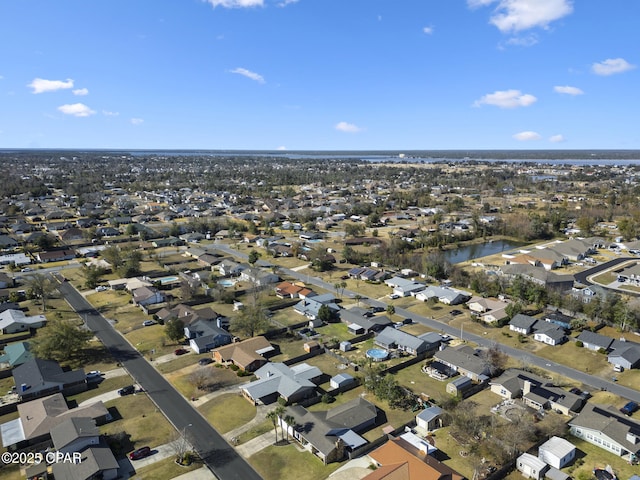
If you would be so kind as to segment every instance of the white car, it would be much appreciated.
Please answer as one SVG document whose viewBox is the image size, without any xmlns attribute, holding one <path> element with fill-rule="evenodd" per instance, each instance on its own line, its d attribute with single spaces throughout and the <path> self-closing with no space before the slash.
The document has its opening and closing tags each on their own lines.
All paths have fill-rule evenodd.
<svg viewBox="0 0 640 480">
<path fill-rule="evenodd" d="M 390 294 L 389 297 L 391 299 L 396 299 L 400 298 L 400 295 L 396 294 Z"/>
<path fill-rule="evenodd" d="M 149 326 L 155 325 L 156 323 L 155 321 L 151 320 L 144 320 L 142 324 L 144 327 Z"/>
<path fill-rule="evenodd" d="M 94 370 L 92 371 L 91 371 L 86 374 L 86 378 L 87 380 L 101 378 L 102 374 L 102 372 L 98 370 Z"/>
<path fill-rule="evenodd" d="M 102 285 L 98 285 L 100 286 L 95 287 L 95 291 L 98 292 L 106 291 L 108 288 L 109 287 Z"/>
</svg>

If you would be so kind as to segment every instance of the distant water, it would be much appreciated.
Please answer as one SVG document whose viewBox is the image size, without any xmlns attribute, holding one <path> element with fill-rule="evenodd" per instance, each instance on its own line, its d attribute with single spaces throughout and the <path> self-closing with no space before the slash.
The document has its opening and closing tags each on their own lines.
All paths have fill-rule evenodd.
<svg viewBox="0 0 640 480">
<path fill-rule="evenodd" d="M 522 246 L 524 244 L 506 240 L 497 240 L 480 244 L 474 244 L 465 246 L 457 249 L 447 250 L 443 252 L 444 256 L 448 262 L 452 264 L 464 262 L 470 260 L 476 259 L 506 251 Z"/>
<path fill-rule="evenodd" d="M 136 150 L 125 152 L 135 156 L 179 156 L 222 157 L 249 157 L 320 160 L 324 159 L 381 163 L 447 163 L 458 162 L 527 163 L 565 165 L 599 165 L 608 166 L 640 164 L 640 150 L 476 150 L 472 151 L 456 150 L 418 151 L 291 151 L 229 151 L 225 150 L 149 151 Z"/>
</svg>

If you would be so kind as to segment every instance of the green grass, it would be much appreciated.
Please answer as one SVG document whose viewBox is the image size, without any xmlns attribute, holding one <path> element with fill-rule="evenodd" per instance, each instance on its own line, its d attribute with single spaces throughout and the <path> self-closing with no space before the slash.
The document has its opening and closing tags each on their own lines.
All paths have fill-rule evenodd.
<svg viewBox="0 0 640 480">
<path fill-rule="evenodd" d="M 184 467 L 176 464 L 173 456 L 154 463 L 136 471 L 135 475 L 129 478 L 140 480 L 170 480 L 191 471 L 196 470 L 202 467 L 202 462 L 193 462 L 189 467 Z"/>
<path fill-rule="evenodd" d="M 219 432 L 223 434 L 241 426 L 252 420 L 255 417 L 257 409 L 240 394 L 229 393 L 217 397 L 203 405 L 198 409 L 214 428 Z M 233 411 L 233 416 L 228 413 Z"/>
<path fill-rule="evenodd" d="M 121 432 L 125 432 L 130 435 L 130 439 L 135 448 L 146 444 L 152 447 L 164 444 L 172 440 L 176 433 L 173 428 L 162 414 L 145 394 L 138 394 L 118 398 L 105 403 L 108 408 L 115 407 L 121 418 L 106 424 L 100 427 L 101 434 L 113 434 Z"/>
<path fill-rule="evenodd" d="M 93 382 L 88 385 L 94 386 L 94 388 L 90 388 L 86 391 L 70 396 L 66 397 L 68 401 L 75 401 L 79 404 L 84 401 L 101 394 L 116 390 L 133 383 L 132 378 L 128 375 L 124 375 L 106 379 L 98 383 Z"/>
<path fill-rule="evenodd" d="M 321 480 L 326 478 L 334 471 L 342 465 L 341 463 L 335 463 L 325 466 L 321 460 L 309 452 L 301 452 L 293 442 L 291 444 L 279 446 L 271 446 L 250 457 L 249 461 L 262 477 L 266 480 Z"/>
<path fill-rule="evenodd" d="M 238 445 L 246 442 L 261 435 L 270 431 L 273 432 L 273 423 L 269 420 L 265 420 L 262 422 L 252 427 L 248 430 L 244 432 L 237 437 Z M 275 432 L 274 434 L 274 442 L 275 440 Z"/>
</svg>

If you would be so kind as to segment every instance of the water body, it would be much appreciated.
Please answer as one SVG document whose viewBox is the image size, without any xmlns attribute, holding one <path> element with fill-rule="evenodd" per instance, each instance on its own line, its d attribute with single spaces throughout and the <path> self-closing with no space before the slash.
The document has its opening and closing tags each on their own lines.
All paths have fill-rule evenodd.
<svg viewBox="0 0 640 480">
<path fill-rule="evenodd" d="M 479 244 L 468 245 L 457 249 L 447 250 L 443 252 L 446 260 L 453 264 L 475 259 L 504 252 L 522 246 L 522 243 L 506 240 L 497 240 L 495 241 Z"/>
</svg>

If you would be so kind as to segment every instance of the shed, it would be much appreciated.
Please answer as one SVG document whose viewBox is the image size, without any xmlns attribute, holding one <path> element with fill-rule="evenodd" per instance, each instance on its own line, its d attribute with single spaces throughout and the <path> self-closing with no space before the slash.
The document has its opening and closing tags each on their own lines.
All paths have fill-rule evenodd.
<svg viewBox="0 0 640 480">
<path fill-rule="evenodd" d="M 570 442 L 560 437 L 553 436 L 539 447 L 538 456 L 539 458 L 548 464 L 557 469 L 563 468 L 569 464 L 574 460 L 576 452 L 576 447 Z"/>
<path fill-rule="evenodd" d="M 353 383 L 356 379 L 350 375 L 346 373 L 341 373 L 336 375 L 330 379 L 330 387 L 333 389 L 337 389 Z"/>
<path fill-rule="evenodd" d="M 310 341 L 305 343 L 304 342 L 303 348 L 305 352 L 310 353 L 319 349 L 320 349 L 320 345 L 315 341 Z"/>
<path fill-rule="evenodd" d="M 346 352 L 351 350 L 352 348 L 352 346 L 351 342 L 347 341 L 341 341 L 339 347 L 340 351 Z"/>
</svg>

